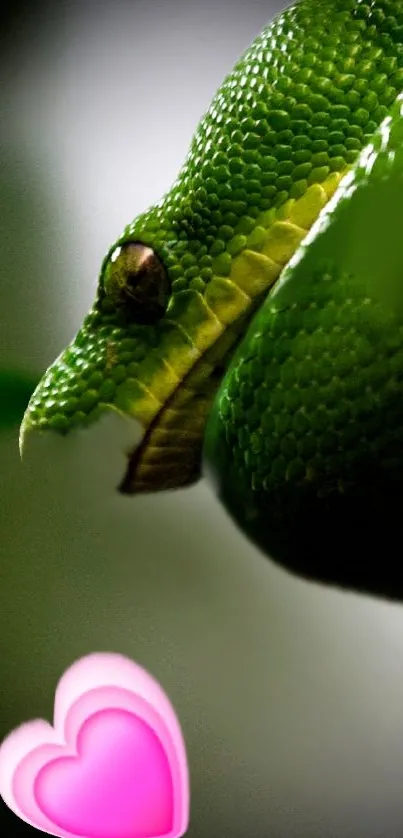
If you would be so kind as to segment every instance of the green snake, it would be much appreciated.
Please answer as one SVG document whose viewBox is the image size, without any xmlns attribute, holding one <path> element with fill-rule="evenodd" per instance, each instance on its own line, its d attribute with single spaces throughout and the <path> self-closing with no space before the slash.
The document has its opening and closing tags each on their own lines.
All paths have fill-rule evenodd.
<svg viewBox="0 0 403 838">
<path fill-rule="evenodd" d="M 103 413 L 113 410 L 136 419 L 143 431 L 142 441 L 130 451 L 118 490 L 133 494 L 187 486 L 206 474 L 233 520 L 262 551 L 285 568 L 307 578 L 388 597 L 403 598 L 403 572 L 399 558 L 403 504 L 403 78 L 403 0 L 301 0 L 283 11 L 263 30 L 227 76 L 197 128 L 187 158 L 168 194 L 128 225 L 103 260 L 94 304 L 71 344 L 48 369 L 31 398 L 21 427 L 21 445 L 28 447 L 33 432 L 65 434 L 96 422 Z"/>
</svg>

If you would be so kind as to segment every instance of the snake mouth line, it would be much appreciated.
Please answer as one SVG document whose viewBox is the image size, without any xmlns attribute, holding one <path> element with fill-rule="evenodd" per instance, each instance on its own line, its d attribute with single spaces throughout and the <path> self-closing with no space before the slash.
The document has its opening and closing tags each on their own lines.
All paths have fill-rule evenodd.
<svg viewBox="0 0 403 838">
<path fill-rule="evenodd" d="M 126 472 L 118 488 L 119 492 L 130 495 L 185 487 L 197 482 L 201 475 L 201 457 L 205 424 L 215 394 L 240 340 L 259 303 L 252 310 L 238 319 L 204 354 L 194 365 L 154 417 L 147 428 L 140 444 L 129 456 Z"/>
</svg>

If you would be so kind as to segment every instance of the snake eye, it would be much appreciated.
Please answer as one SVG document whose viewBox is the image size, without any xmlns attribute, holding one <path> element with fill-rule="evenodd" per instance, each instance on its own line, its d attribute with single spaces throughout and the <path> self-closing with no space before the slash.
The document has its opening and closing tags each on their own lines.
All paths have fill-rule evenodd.
<svg viewBox="0 0 403 838">
<path fill-rule="evenodd" d="M 166 270 L 158 257 L 152 249 L 140 242 L 129 242 L 115 248 L 105 269 L 103 285 L 105 294 L 117 305 L 125 309 L 129 318 L 139 324 L 150 324 L 162 318 L 166 310 L 171 290 L 170 283 Z"/>
</svg>

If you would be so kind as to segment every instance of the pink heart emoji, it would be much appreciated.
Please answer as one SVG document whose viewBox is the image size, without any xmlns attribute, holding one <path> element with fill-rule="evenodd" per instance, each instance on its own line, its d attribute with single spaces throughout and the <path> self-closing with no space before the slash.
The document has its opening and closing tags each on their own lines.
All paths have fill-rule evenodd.
<svg viewBox="0 0 403 838">
<path fill-rule="evenodd" d="M 62 757 L 45 765 L 38 774 L 35 784 L 35 796 L 41 808 L 54 823 L 71 832 L 85 835 L 89 838 L 132 838 L 134 825 L 137 838 L 165 835 L 172 831 L 173 807 L 173 790 L 169 762 L 159 740 L 151 728 L 136 716 L 121 709 L 99 711 L 88 719 L 81 728 L 77 740 L 78 757 Z"/>
<path fill-rule="evenodd" d="M 161 687 L 145 670 L 123 656 L 111 654 L 94 654 L 81 659 L 65 672 L 56 688 L 55 701 L 54 728 L 41 719 L 23 725 L 9 734 L 0 747 L 0 793 L 7 805 L 22 819 L 43 831 L 66 838 L 179 838 L 187 829 L 189 814 L 189 780 L 185 747 L 180 727 L 173 708 Z"/>
</svg>

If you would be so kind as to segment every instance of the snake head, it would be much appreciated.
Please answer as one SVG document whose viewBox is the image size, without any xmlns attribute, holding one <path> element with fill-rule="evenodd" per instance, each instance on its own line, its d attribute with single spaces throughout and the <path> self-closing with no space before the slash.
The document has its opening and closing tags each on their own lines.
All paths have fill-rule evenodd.
<svg viewBox="0 0 403 838">
<path fill-rule="evenodd" d="M 183 486 L 195 482 L 200 476 L 201 450 L 205 421 L 213 397 L 223 373 L 226 359 L 243 324 L 242 316 L 230 327 L 220 319 L 217 304 L 226 302 L 213 282 L 208 295 L 202 278 L 197 282 L 186 281 L 185 273 L 197 258 L 189 250 L 189 243 L 173 235 L 168 243 L 153 235 L 152 215 L 147 215 L 129 228 L 107 254 L 101 269 L 95 302 L 74 339 L 49 368 L 32 395 L 21 426 L 20 449 L 24 451 L 34 430 L 46 434 L 52 430 L 63 436 L 92 425 L 103 415 L 112 411 L 136 421 L 137 427 L 119 488 L 124 494 Z M 205 259 L 204 276 L 207 272 Z"/>
</svg>

